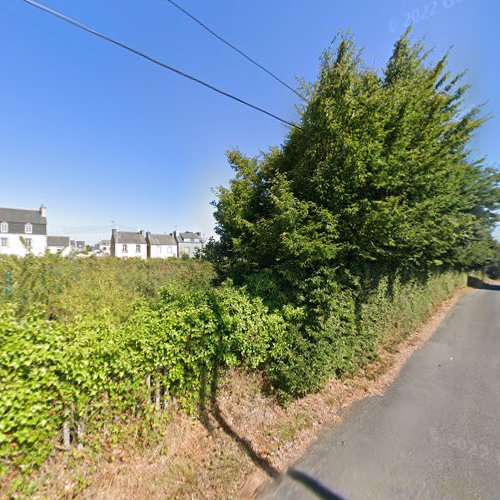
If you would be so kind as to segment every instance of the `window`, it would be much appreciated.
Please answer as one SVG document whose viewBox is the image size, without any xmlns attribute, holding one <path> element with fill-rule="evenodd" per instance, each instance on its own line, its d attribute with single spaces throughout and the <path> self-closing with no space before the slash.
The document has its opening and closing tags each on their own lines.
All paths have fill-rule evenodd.
<svg viewBox="0 0 500 500">
<path fill-rule="evenodd" d="M 162 252 L 162 246 L 159 246 L 159 254 L 163 253 Z"/>
<path fill-rule="evenodd" d="M 1 246 L 3 247 L 7 247 L 8 245 L 8 238 L 4 237 L 2 237 L 1 240 Z"/>
<path fill-rule="evenodd" d="M 142 245 L 138 244 L 136 246 L 136 253 L 140 253 L 141 251 L 141 246 Z"/>
<path fill-rule="evenodd" d="M 32 246 L 32 239 L 30 238 L 26 238 L 25 241 L 26 242 L 26 246 L 27 248 L 31 248 Z"/>
<path fill-rule="evenodd" d="M 28 223 L 25 226 L 25 233 L 28 234 L 32 234 L 33 228 L 32 224 Z"/>
<path fill-rule="evenodd" d="M 124 253 L 128 253 L 128 249 L 127 244 L 123 244 L 122 248 L 122 252 Z"/>
<path fill-rule="evenodd" d="M 5 233 L 9 232 L 8 231 L 8 223 L 6 222 L 2 222 L 0 225 L 0 232 Z"/>
</svg>

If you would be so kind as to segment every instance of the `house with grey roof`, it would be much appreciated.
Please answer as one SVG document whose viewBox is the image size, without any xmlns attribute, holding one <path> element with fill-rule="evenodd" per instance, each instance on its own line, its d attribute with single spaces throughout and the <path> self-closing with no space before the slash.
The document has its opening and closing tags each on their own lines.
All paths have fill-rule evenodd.
<svg viewBox="0 0 500 500">
<path fill-rule="evenodd" d="M 63 256 L 67 256 L 71 253 L 70 238 L 66 236 L 47 236 L 47 248 L 50 253 L 55 254 L 59 254 Z"/>
<path fill-rule="evenodd" d="M 78 254 L 86 251 L 86 245 L 85 241 L 81 240 L 70 240 L 70 244 L 71 250 L 73 254 Z"/>
<path fill-rule="evenodd" d="M 204 240 L 200 232 L 182 232 L 174 231 L 173 235 L 176 241 L 177 245 L 178 253 L 178 257 L 182 257 L 183 255 L 187 255 L 189 257 L 194 257 L 201 253 L 203 249 L 204 244 Z"/>
<path fill-rule="evenodd" d="M 100 240 L 99 242 L 95 244 L 93 249 L 97 254 L 98 255 L 102 256 L 111 254 L 111 240 Z"/>
<path fill-rule="evenodd" d="M 175 239 L 172 234 L 153 234 L 150 232 L 146 232 L 147 250 L 147 258 L 163 258 L 176 257 L 178 256 L 177 249 L 177 243 Z"/>
<path fill-rule="evenodd" d="M 143 259 L 147 259 L 147 245 L 146 238 L 143 231 L 135 232 L 118 231 L 117 229 L 113 229 L 111 239 L 111 255 L 115 257 L 124 258 L 129 258 L 134 257 Z"/>
<path fill-rule="evenodd" d="M 47 249 L 47 226 L 46 209 L 43 205 L 37 210 L 6 208 L 0 208 L 0 255 L 8 255 L 25 256 L 29 254 L 36 255 L 43 255 Z"/>
</svg>

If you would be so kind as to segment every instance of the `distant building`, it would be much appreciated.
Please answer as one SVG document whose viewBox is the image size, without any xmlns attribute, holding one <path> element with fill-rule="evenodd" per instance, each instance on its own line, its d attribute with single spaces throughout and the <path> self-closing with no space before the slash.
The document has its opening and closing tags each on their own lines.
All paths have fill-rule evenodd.
<svg viewBox="0 0 500 500">
<path fill-rule="evenodd" d="M 97 254 L 104 255 L 110 255 L 111 253 L 111 241 L 109 240 L 102 240 L 95 244 L 95 245 L 93 249 Z"/>
<path fill-rule="evenodd" d="M 115 257 L 126 258 L 134 257 L 143 259 L 147 259 L 147 245 L 146 238 L 143 231 L 137 232 L 125 232 L 114 229 L 112 230 L 111 245 L 111 255 Z"/>
<path fill-rule="evenodd" d="M 174 231 L 174 237 L 176 241 L 178 249 L 178 257 L 182 257 L 182 255 L 186 255 L 189 257 L 194 257 L 201 253 L 203 249 L 204 244 L 204 240 L 200 232 L 180 232 Z"/>
<path fill-rule="evenodd" d="M 147 231 L 146 235 L 147 249 L 147 258 L 162 258 L 177 257 L 178 255 L 177 243 L 172 234 L 153 234 Z"/>
<path fill-rule="evenodd" d="M 49 252 L 55 254 L 59 254 L 63 256 L 66 256 L 70 254 L 72 250 L 70 244 L 70 238 L 65 236 L 47 236 L 47 248 Z"/>
<path fill-rule="evenodd" d="M 73 253 L 80 253 L 85 251 L 86 249 L 86 245 L 85 241 L 79 240 L 70 240 L 70 246 L 71 248 Z"/>
<path fill-rule="evenodd" d="M 9 255 L 24 256 L 30 254 L 38 256 L 44 254 L 47 249 L 47 227 L 46 210 L 43 205 L 37 210 L 32 210 L 8 208 L 0 208 L 0 255 Z"/>
</svg>

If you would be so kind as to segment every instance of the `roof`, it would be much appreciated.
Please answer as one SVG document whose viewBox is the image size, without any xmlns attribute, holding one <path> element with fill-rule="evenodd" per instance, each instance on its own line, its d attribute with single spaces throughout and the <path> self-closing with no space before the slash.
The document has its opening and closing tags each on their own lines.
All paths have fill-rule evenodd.
<svg viewBox="0 0 500 500">
<path fill-rule="evenodd" d="M 178 233 L 182 240 L 184 241 L 187 239 L 194 240 L 198 240 L 201 242 L 203 241 L 202 236 L 198 234 L 193 232 L 182 232 Z"/>
<path fill-rule="evenodd" d="M 69 247 L 70 245 L 70 238 L 65 236 L 47 236 L 47 246 L 52 247 Z"/>
<path fill-rule="evenodd" d="M 0 221 L 23 223 L 42 224 L 47 224 L 46 217 L 42 217 L 39 210 L 20 209 L 10 208 L 0 208 Z"/>
<path fill-rule="evenodd" d="M 109 246 L 110 244 L 110 240 L 100 240 L 98 244 L 101 245 Z"/>
<path fill-rule="evenodd" d="M 146 239 L 144 235 L 140 233 L 134 232 L 130 232 L 116 231 L 116 238 L 114 242 L 124 244 L 146 244 Z"/>
<path fill-rule="evenodd" d="M 164 234 L 149 234 L 148 236 L 150 244 L 155 245 L 176 245 L 176 241 L 172 235 Z"/>
</svg>

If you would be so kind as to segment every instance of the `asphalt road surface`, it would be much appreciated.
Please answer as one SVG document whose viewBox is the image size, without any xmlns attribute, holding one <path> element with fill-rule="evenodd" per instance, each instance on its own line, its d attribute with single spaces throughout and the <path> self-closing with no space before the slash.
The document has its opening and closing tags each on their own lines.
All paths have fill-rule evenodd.
<svg viewBox="0 0 500 500">
<path fill-rule="evenodd" d="M 342 424 L 324 431 L 303 460 L 290 469 L 282 481 L 271 486 L 262 494 L 263 498 L 293 499 L 323 498 L 370 499 L 416 498 L 421 499 L 500 499 L 500 286 L 488 290 L 478 289 L 464 296 L 451 311 L 431 340 L 412 356 L 398 378 L 383 396 L 371 397 L 356 404 L 345 414 Z"/>
</svg>

